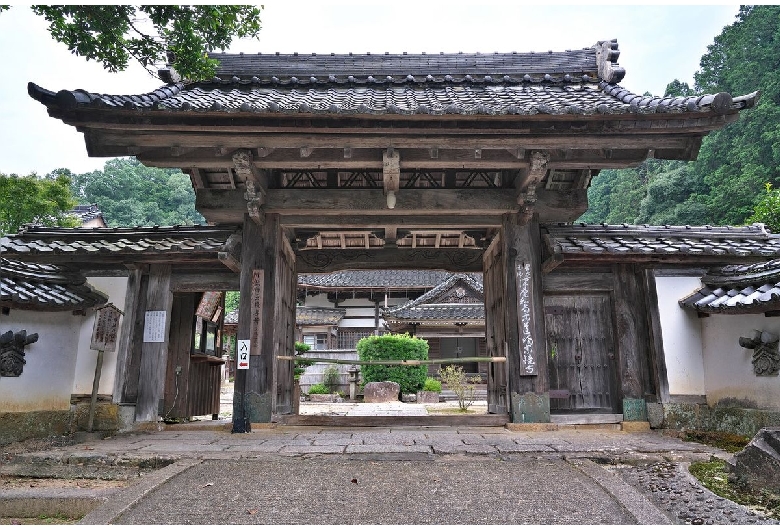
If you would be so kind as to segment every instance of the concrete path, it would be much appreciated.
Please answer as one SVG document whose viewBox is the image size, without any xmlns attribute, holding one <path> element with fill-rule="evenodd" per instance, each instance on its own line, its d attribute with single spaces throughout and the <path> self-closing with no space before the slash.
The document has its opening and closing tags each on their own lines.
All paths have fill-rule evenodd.
<svg viewBox="0 0 780 530">
<path fill-rule="evenodd" d="M 145 472 L 127 488 L 109 494 L 108 500 L 80 521 L 84 524 L 262 524 L 530 524 L 670 524 L 670 515 L 654 504 L 649 496 L 627 483 L 610 465 L 707 459 L 717 450 L 651 432 L 633 433 L 587 429 L 549 432 L 512 432 L 503 428 L 398 428 L 338 429 L 279 427 L 236 435 L 225 431 L 160 431 L 131 434 L 23 455 L 0 467 L 0 473 L 45 466 L 61 469 L 104 469 L 108 466 L 144 466 L 174 462 L 156 471 Z"/>
</svg>

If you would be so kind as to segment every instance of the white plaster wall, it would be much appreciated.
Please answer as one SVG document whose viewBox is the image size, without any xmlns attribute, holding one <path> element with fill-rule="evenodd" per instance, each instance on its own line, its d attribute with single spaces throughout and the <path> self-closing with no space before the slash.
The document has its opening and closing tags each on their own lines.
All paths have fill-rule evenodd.
<svg viewBox="0 0 780 530">
<path fill-rule="evenodd" d="M 25 329 L 28 334 L 39 333 L 38 341 L 25 347 L 25 363 L 22 374 L 18 377 L 0 377 L 0 412 L 24 412 L 48 410 L 68 410 L 70 406 L 71 389 L 73 385 L 80 326 L 84 317 L 72 315 L 71 311 L 55 312 L 28 311 L 12 309 L 9 315 L 0 315 L 0 334 L 12 330 L 16 332 Z"/>
<path fill-rule="evenodd" d="M 327 300 L 327 294 L 321 293 L 313 297 L 310 295 L 306 297 L 304 305 L 310 307 L 320 307 L 331 308 L 335 305 Z"/>
<path fill-rule="evenodd" d="M 72 389 L 72 394 L 91 394 L 93 383 L 98 352 L 90 349 L 91 337 L 94 325 L 95 311 L 88 311 L 78 330 L 78 353 L 76 358 L 75 371 Z M 126 295 L 127 277 L 88 277 L 87 281 L 95 289 L 109 296 L 109 301 L 123 312 Z M 104 356 L 98 393 L 111 395 L 113 394 L 116 371 L 117 351 L 112 352 L 105 352 Z M 122 316 L 120 322 L 120 332 L 117 337 L 117 344 L 119 343 L 121 332 Z"/>
<path fill-rule="evenodd" d="M 346 307 L 345 318 L 364 317 L 369 317 L 373 319 L 375 315 L 376 311 L 374 307 Z"/>
<path fill-rule="evenodd" d="M 356 298 L 350 298 L 346 300 L 339 302 L 339 307 L 347 308 L 352 307 L 367 307 L 374 308 L 374 302 L 368 299 L 367 295 L 363 298 L 361 294 L 358 294 Z"/>
<path fill-rule="evenodd" d="M 746 405 L 764 408 L 780 409 L 780 376 L 756 376 L 751 362 L 753 351 L 739 346 L 739 337 L 753 337 L 755 329 L 780 334 L 780 317 L 765 317 L 762 313 L 755 315 L 715 315 L 702 319 L 705 377 L 708 404 L 713 405 L 726 397 L 746 401 Z"/>
<path fill-rule="evenodd" d="M 701 321 L 694 311 L 682 309 L 677 302 L 702 286 L 699 277 L 656 276 L 656 287 L 658 295 L 660 317 L 662 330 L 662 336 L 670 394 L 702 396 L 706 394 L 704 354 L 702 339 Z"/>
</svg>

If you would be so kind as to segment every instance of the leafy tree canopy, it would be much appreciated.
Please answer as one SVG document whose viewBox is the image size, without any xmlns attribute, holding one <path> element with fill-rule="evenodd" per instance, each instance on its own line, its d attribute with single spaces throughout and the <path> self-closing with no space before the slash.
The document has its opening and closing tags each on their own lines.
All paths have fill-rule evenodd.
<svg viewBox="0 0 780 530">
<path fill-rule="evenodd" d="M 748 222 L 757 202 L 767 205 L 766 182 L 775 187 L 780 186 L 780 6 L 772 5 L 742 6 L 734 23 L 724 28 L 701 59 L 699 71 L 694 74 L 695 84 L 692 88 L 676 79 L 667 86 L 666 95 L 682 96 L 707 93 L 727 92 L 735 96 L 748 94 L 758 90 L 761 95 L 755 108 L 742 111 L 737 121 L 705 137 L 696 161 L 687 162 L 644 163 L 637 168 L 617 171 L 604 171 L 595 178 L 589 191 L 590 210 L 580 219 L 589 222 L 672 224 L 701 224 L 740 225 Z M 640 174 L 647 169 L 647 179 Z"/>
<path fill-rule="evenodd" d="M 119 158 L 106 161 L 103 170 L 75 175 L 67 169 L 56 170 L 54 174 L 70 176 L 73 194 L 80 202 L 90 204 L 94 203 L 99 206 L 108 225 L 113 226 L 189 225 L 206 223 L 204 219 L 194 208 L 195 196 L 189 177 L 175 169 L 148 168 L 133 158 Z"/>
<path fill-rule="evenodd" d="M 260 13 L 263 6 L 199 5 L 162 5 L 140 6 L 118 5 L 37 5 L 31 7 L 35 14 L 43 16 L 49 24 L 48 31 L 55 40 L 66 45 L 71 52 L 87 59 L 101 62 L 106 70 L 113 72 L 125 70 L 130 60 L 138 62 L 153 75 L 157 75 L 155 65 L 170 63 L 183 78 L 195 80 L 213 77 L 217 62 L 208 58 L 205 52 L 227 48 L 234 38 L 257 38 L 261 28 Z M 10 6 L 0 6 L 1 11 Z"/>
<path fill-rule="evenodd" d="M 70 191 L 70 181 L 67 176 L 47 177 L 39 177 L 35 174 L 27 176 L 7 175 L 0 173 L 0 235 L 12 233 L 16 233 L 24 224 L 37 224 L 47 226 L 79 226 L 79 220 L 66 214 L 77 204 Z"/>
</svg>

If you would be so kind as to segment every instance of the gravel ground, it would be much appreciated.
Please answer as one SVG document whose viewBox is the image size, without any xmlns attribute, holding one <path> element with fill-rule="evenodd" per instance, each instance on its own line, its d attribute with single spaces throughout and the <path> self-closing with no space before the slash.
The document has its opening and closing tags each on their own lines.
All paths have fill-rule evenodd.
<svg viewBox="0 0 780 530">
<path fill-rule="evenodd" d="M 611 466 L 612 470 L 618 472 L 623 480 L 633 486 L 652 501 L 656 505 L 667 512 L 672 519 L 682 524 L 727 524 L 731 525 L 780 524 L 780 521 L 765 516 L 760 513 L 720 497 L 703 487 L 687 470 L 687 463 L 678 463 L 663 462 L 640 466 Z"/>
</svg>

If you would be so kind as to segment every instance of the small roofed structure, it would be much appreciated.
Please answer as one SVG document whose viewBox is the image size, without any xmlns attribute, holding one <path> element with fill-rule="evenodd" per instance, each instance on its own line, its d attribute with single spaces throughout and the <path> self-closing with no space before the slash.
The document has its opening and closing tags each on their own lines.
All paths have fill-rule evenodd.
<svg viewBox="0 0 780 530">
<path fill-rule="evenodd" d="M 77 217 L 80 221 L 82 227 L 107 227 L 107 224 L 103 216 L 102 212 L 97 204 L 91 204 L 87 205 L 78 205 L 67 214 Z"/>
</svg>

